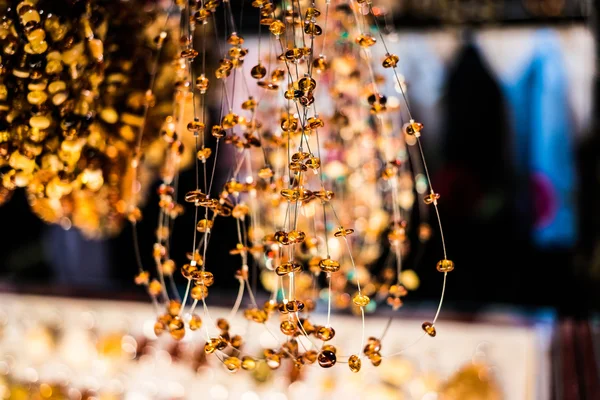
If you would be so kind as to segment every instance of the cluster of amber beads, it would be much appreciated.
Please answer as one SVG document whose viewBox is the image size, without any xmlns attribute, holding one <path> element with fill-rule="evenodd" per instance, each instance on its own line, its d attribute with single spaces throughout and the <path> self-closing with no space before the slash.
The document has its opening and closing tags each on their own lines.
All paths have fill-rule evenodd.
<svg viewBox="0 0 600 400">
<path fill-rule="evenodd" d="M 131 210 L 127 208 L 132 177 L 128 175 L 137 137 L 144 122 L 143 111 L 157 101 L 151 93 L 146 93 L 147 80 L 132 77 L 141 73 L 149 59 L 141 55 L 132 61 L 131 56 L 136 48 L 143 47 L 146 36 L 145 11 L 132 2 L 116 7 L 111 7 L 100 1 L 91 0 L 72 8 L 72 1 L 25 0 L 0 3 L 0 98 L 0 202 L 5 202 L 16 188 L 25 188 L 33 212 L 47 222 L 74 225 L 90 237 L 116 233 Z M 118 32 L 128 32 L 131 40 L 123 41 Z"/>
<path fill-rule="evenodd" d="M 365 355 L 371 362 L 374 366 L 378 366 L 382 363 L 381 346 L 381 341 L 374 337 L 369 337 L 363 351 Z"/>
</svg>

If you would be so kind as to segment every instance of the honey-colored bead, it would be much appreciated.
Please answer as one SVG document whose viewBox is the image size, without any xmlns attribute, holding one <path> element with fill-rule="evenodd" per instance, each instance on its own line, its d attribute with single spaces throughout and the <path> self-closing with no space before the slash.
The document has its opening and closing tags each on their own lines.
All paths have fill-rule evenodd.
<svg viewBox="0 0 600 400">
<path fill-rule="evenodd" d="M 403 128 L 404 132 L 408 135 L 419 137 L 421 132 L 423 128 L 423 124 L 419 122 L 415 122 L 414 120 L 410 120 L 412 121 L 406 124 L 405 124 Z"/>
<path fill-rule="evenodd" d="M 196 120 L 187 124 L 187 130 L 192 133 L 197 134 L 201 134 L 204 132 L 205 124 Z"/>
<path fill-rule="evenodd" d="M 444 259 L 438 262 L 436 267 L 439 272 L 441 272 L 445 273 L 450 272 L 454 270 L 454 262 L 450 260 L 446 259 Z"/>
<path fill-rule="evenodd" d="M 153 329 L 156 336 L 160 336 L 167 328 L 167 327 L 163 322 L 159 321 L 158 321 L 156 322 L 155 323 Z"/>
<path fill-rule="evenodd" d="M 273 82 L 263 81 L 259 81 L 258 80 L 257 85 L 265 89 L 273 91 L 278 90 L 279 86 L 275 83 Z"/>
<path fill-rule="evenodd" d="M 189 48 L 181 51 L 180 56 L 180 58 L 190 60 L 195 58 L 198 54 L 199 53 L 195 50 L 191 48 Z"/>
<path fill-rule="evenodd" d="M 266 167 L 259 170 L 258 175 L 261 179 L 263 179 L 267 180 L 273 177 L 274 174 L 272 169 L 268 167 Z"/>
<path fill-rule="evenodd" d="M 285 75 L 285 70 L 281 69 L 282 68 L 278 68 L 274 70 L 273 70 L 271 74 L 271 78 L 272 82 L 277 82 L 282 81 Z"/>
<path fill-rule="evenodd" d="M 305 92 L 309 92 L 313 91 L 316 87 L 316 81 L 308 76 L 305 76 L 305 77 L 299 80 L 298 84 L 300 89 L 304 91 Z"/>
<path fill-rule="evenodd" d="M 363 307 L 367 306 L 370 302 L 370 298 L 366 295 L 362 294 L 357 294 L 357 295 L 353 297 L 353 302 L 356 306 Z"/>
<path fill-rule="evenodd" d="M 147 285 L 149 282 L 150 273 L 147 271 L 141 271 L 136 276 L 134 280 L 136 285 Z"/>
<path fill-rule="evenodd" d="M 329 63 L 327 61 L 325 56 L 321 55 L 319 57 L 314 59 L 312 65 L 313 69 L 315 69 L 319 74 L 326 71 L 329 67 Z"/>
<path fill-rule="evenodd" d="M 348 360 L 348 365 L 351 371 L 355 373 L 357 373 L 360 371 L 362 363 L 360 358 L 356 355 L 351 355 Z"/>
<path fill-rule="evenodd" d="M 376 367 L 380 365 L 382 361 L 382 357 L 380 353 L 378 352 L 376 352 L 369 356 L 369 360 L 371 361 L 372 365 Z"/>
<path fill-rule="evenodd" d="M 251 69 L 251 76 L 255 79 L 261 79 L 265 77 L 267 72 L 265 66 L 259 63 Z"/>
<path fill-rule="evenodd" d="M 168 259 L 163 262 L 160 267 L 163 274 L 167 276 L 171 276 L 175 271 L 176 267 L 176 265 L 174 261 L 170 259 Z"/>
<path fill-rule="evenodd" d="M 312 157 L 308 160 L 307 160 L 305 164 L 307 168 L 317 171 L 320 167 L 321 165 L 321 162 L 319 158 L 317 157 Z"/>
<path fill-rule="evenodd" d="M 297 312 L 301 312 L 303 311 L 305 306 L 303 302 L 299 300 L 291 300 L 284 304 L 287 311 L 288 312 L 292 313 Z"/>
<path fill-rule="evenodd" d="M 334 192 L 322 189 L 323 190 L 315 191 L 314 193 L 315 197 L 316 197 L 322 201 L 328 201 L 332 200 L 334 196 Z"/>
<path fill-rule="evenodd" d="M 309 119 L 308 117 L 307 124 L 308 128 L 313 129 L 313 130 L 316 129 L 324 127 L 324 122 L 321 118 L 315 117 L 310 117 Z"/>
<path fill-rule="evenodd" d="M 205 343 L 204 350 L 206 354 L 211 354 L 215 352 L 221 345 L 222 347 L 222 339 L 220 338 L 212 338 L 207 342 Z"/>
<path fill-rule="evenodd" d="M 175 318 L 172 318 L 168 326 L 171 336 L 176 340 L 182 340 L 185 335 L 185 329 L 183 321 L 178 317 L 173 317 Z"/>
<path fill-rule="evenodd" d="M 205 94 L 207 91 L 209 87 L 209 79 L 203 74 L 202 74 L 196 78 L 196 87 L 199 91 L 201 94 Z"/>
<path fill-rule="evenodd" d="M 437 201 L 439 200 L 440 196 L 438 193 L 431 193 L 427 195 L 426 195 L 423 200 L 425 204 L 429 204 L 427 205 L 433 204 L 437 205 Z"/>
<path fill-rule="evenodd" d="M 211 272 L 207 271 L 196 271 L 192 273 L 192 277 L 195 282 L 196 285 L 205 285 L 203 286 L 209 287 L 213 285 L 214 283 L 214 276 Z"/>
<path fill-rule="evenodd" d="M 227 358 L 223 361 L 223 363 L 230 373 L 231 372 L 237 372 L 242 366 L 242 362 L 238 357 L 232 356 Z"/>
<path fill-rule="evenodd" d="M 212 136 L 216 138 L 217 139 L 223 138 L 226 134 L 222 127 L 220 125 L 216 125 L 212 127 L 211 132 Z"/>
<path fill-rule="evenodd" d="M 294 262 L 286 262 L 286 263 L 279 265 L 275 270 L 276 274 L 280 276 L 284 276 L 289 274 L 292 273 L 300 272 L 302 269 L 302 265 L 298 263 Z"/>
<path fill-rule="evenodd" d="M 311 22 L 304 24 L 304 33 L 311 36 L 312 37 L 316 36 L 320 36 L 323 32 L 321 27 L 315 23 Z"/>
<path fill-rule="evenodd" d="M 268 319 L 268 315 L 266 311 L 256 308 L 253 308 L 245 310 L 244 315 L 246 319 L 259 323 L 264 323 Z"/>
<path fill-rule="evenodd" d="M 248 206 L 245 204 L 238 204 L 233 208 L 232 212 L 232 216 L 235 218 L 240 219 L 244 219 L 247 214 L 248 214 L 250 210 Z"/>
<path fill-rule="evenodd" d="M 293 336 L 296 332 L 298 328 L 296 323 L 293 321 L 287 320 L 282 322 L 281 321 L 280 328 L 281 331 L 284 335 L 289 336 Z"/>
<path fill-rule="evenodd" d="M 397 65 L 399 61 L 399 57 L 397 55 L 391 54 L 388 53 L 385 58 L 382 64 L 384 68 L 395 68 Z"/>
<path fill-rule="evenodd" d="M 354 231 L 354 229 L 340 227 L 336 228 L 338 229 L 334 232 L 334 236 L 337 237 L 345 237 L 348 235 L 352 234 Z"/>
<path fill-rule="evenodd" d="M 249 356 L 244 356 L 242 359 L 242 366 L 241 364 L 242 369 L 249 371 L 253 371 L 256 367 L 257 364 L 255 359 Z"/>
<path fill-rule="evenodd" d="M 223 129 L 230 129 L 237 125 L 239 121 L 239 116 L 233 113 L 228 113 L 228 114 L 224 116 L 221 122 L 221 125 Z"/>
<path fill-rule="evenodd" d="M 399 297 L 403 297 L 407 294 L 407 290 L 406 289 L 402 284 L 397 284 L 399 285 L 394 285 L 390 286 L 389 290 L 389 294 L 393 296 Z"/>
<path fill-rule="evenodd" d="M 208 294 L 208 288 L 204 285 L 197 285 L 192 288 L 191 293 L 191 297 L 195 300 L 202 300 L 206 298 Z"/>
<path fill-rule="evenodd" d="M 278 37 L 283 34 L 285 33 L 286 28 L 284 23 L 278 20 L 276 20 L 270 24 L 269 29 L 271 33 Z"/>
<path fill-rule="evenodd" d="M 194 272 L 195 272 L 199 269 L 194 265 L 188 264 L 184 264 L 181 270 L 182 275 L 187 279 L 191 279 Z"/>
<path fill-rule="evenodd" d="M 320 10 L 319 10 L 316 8 L 312 7 L 308 7 L 306 10 L 305 15 L 305 20 L 308 20 L 319 17 L 321 14 Z"/>
<path fill-rule="evenodd" d="M 335 330 L 331 327 L 330 327 L 321 326 L 316 329 L 315 336 L 320 340 L 324 341 L 328 341 L 332 339 L 335 335 Z"/>
<path fill-rule="evenodd" d="M 197 159 L 204 163 L 205 162 L 211 157 L 212 151 L 211 149 L 207 147 L 202 147 L 197 153 Z"/>
<path fill-rule="evenodd" d="M 223 318 L 219 318 L 216 324 L 218 328 L 222 331 L 229 331 L 230 327 L 230 326 L 227 320 Z"/>
<path fill-rule="evenodd" d="M 302 356 L 302 358 L 305 364 L 312 364 L 316 362 L 318 357 L 318 353 L 314 350 L 307 350 Z"/>
<path fill-rule="evenodd" d="M 202 321 L 201 317 L 196 314 L 193 314 L 189 322 L 189 326 L 192 331 L 194 331 L 199 330 L 202 326 Z"/>
<path fill-rule="evenodd" d="M 374 337 L 369 337 L 363 351 L 365 355 L 370 356 L 381 351 L 381 341 L 378 339 Z"/>
<path fill-rule="evenodd" d="M 235 32 L 232 32 L 229 37 L 228 36 L 227 42 L 232 45 L 240 45 L 244 43 L 244 39 Z"/>
<path fill-rule="evenodd" d="M 322 259 L 319 263 L 319 268 L 324 272 L 328 273 L 332 273 L 336 272 L 340 270 L 340 263 L 329 258 L 325 258 L 327 259 Z"/>
<path fill-rule="evenodd" d="M 328 368 L 332 367 L 336 364 L 337 360 L 336 354 L 328 350 L 323 350 L 325 351 L 321 351 L 318 355 L 318 361 L 319 365 L 323 368 Z"/>
<path fill-rule="evenodd" d="M 162 286 L 157 280 L 153 280 L 148 286 L 148 291 L 150 295 L 155 297 L 159 295 L 160 294 L 162 290 Z"/>
<path fill-rule="evenodd" d="M 167 310 L 170 315 L 175 317 L 175 316 L 179 315 L 179 314 L 181 310 L 181 304 L 179 301 L 175 300 L 170 300 L 167 307 Z"/>
<path fill-rule="evenodd" d="M 434 325 L 430 322 L 424 322 L 422 325 L 422 327 L 423 331 L 427 333 L 430 337 L 435 337 L 436 335 L 436 329 Z"/>
<path fill-rule="evenodd" d="M 377 41 L 375 37 L 367 33 L 366 34 L 362 34 L 357 37 L 355 41 L 358 45 L 364 48 L 367 48 L 372 46 L 376 44 Z"/>
<path fill-rule="evenodd" d="M 252 97 L 250 97 L 250 98 L 242 103 L 242 109 L 251 111 L 255 109 L 257 109 L 256 108 L 258 104 L 256 100 Z"/>
<path fill-rule="evenodd" d="M 198 222 L 197 227 L 196 226 L 197 231 L 205 233 L 206 232 L 210 232 L 212 228 L 214 223 L 213 220 L 206 219 L 202 219 Z"/>
</svg>

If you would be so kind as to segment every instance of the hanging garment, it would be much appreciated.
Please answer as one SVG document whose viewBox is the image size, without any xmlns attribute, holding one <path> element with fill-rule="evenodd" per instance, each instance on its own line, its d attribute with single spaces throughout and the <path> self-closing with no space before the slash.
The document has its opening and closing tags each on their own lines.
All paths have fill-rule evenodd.
<svg viewBox="0 0 600 400">
<path fill-rule="evenodd" d="M 503 78 L 503 89 L 509 104 L 510 116 L 514 134 L 515 167 L 521 183 L 518 191 L 521 201 L 519 209 L 522 216 L 531 215 L 534 242 L 539 247 L 572 247 L 576 239 L 576 187 L 574 158 L 572 140 L 572 128 L 567 92 L 567 80 L 559 42 L 558 34 L 550 30 L 542 30 L 535 33 L 533 39 L 534 43 L 531 61 L 524 65 L 522 72 Z"/>
</svg>

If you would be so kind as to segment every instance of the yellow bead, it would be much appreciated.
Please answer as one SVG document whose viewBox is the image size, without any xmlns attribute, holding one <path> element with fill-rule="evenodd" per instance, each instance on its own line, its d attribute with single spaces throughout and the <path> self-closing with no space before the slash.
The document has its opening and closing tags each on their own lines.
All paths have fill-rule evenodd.
<svg viewBox="0 0 600 400">
<path fill-rule="evenodd" d="M 273 177 L 274 174 L 272 169 L 267 167 L 259 170 L 258 175 L 261 178 L 267 180 Z"/>
<path fill-rule="evenodd" d="M 206 354 L 211 354 L 215 352 L 221 344 L 222 339 L 218 338 L 212 338 L 207 342 L 205 343 L 204 350 Z"/>
<path fill-rule="evenodd" d="M 381 349 L 381 341 L 378 339 L 374 337 L 369 337 L 363 351 L 365 355 L 370 356 L 373 354 L 378 353 Z"/>
<path fill-rule="evenodd" d="M 314 193 L 315 197 L 323 201 L 328 201 L 332 200 L 334 196 L 334 192 L 322 189 L 323 190 L 315 191 Z"/>
<path fill-rule="evenodd" d="M 181 340 L 185 335 L 185 329 L 183 321 L 178 317 L 174 317 L 170 322 L 168 328 L 169 326 L 169 331 L 172 337 L 177 340 Z"/>
<path fill-rule="evenodd" d="M 210 157 L 212 153 L 212 151 L 211 149 L 207 147 L 202 147 L 197 153 L 197 158 L 202 162 L 206 162 Z"/>
<path fill-rule="evenodd" d="M 263 323 L 268 319 L 268 315 L 266 311 L 256 308 L 253 308 L 245 310 L 244 315 L 246 319 L 259 323 Z"/>
<path fill-rule="evenodd" d="M 256 100 L 251 97 L 250 98 L 242 103 L 242 109 L 251 111 L 255 109 L 256 109 L 257 105 L 258 105 Z"/>
<path fill-rule="evenodd" d="M 167 327 L 166 326 L 163 322 L 159 321 L 157 321 L 156 323 L 155 321 L 154 327 L 153 329 L 156 336 L 160 336 L 165 331 Z"/>
<path fill-rule="evenodd" d="M 348 360 L 348 364 L 351 371 L 355 373 L 359 372 L 361 368 L 361 363 L 362 365 L 361 359 L 356 355 L 351 355 Z"/>
<path fill-rule="evenodd" d="M 288 274 L 293 273 L 300 272 L 302 269 L 302 265 L 298 263 L 294 262 L 288 262 L 278 266 L 275 270 L 276 274 L 280 276 L 284 276 Z"/>
<path fill-rule="evenodd" d="M 251 70 L 251 76 L 255 79 L 261 79 L 265 77 L 267 72 L 266 68 L 261 64 L 259 63 L 258 65 L 254 66 Z"/>
<path fill-rule="evenodd" d="M 325 258 L 327 259 L 322 259 L 319 263 L 319 268 L 324 272 L 328 273 L 332 273 L 336 272 L 340 270 L 340 263 L 329 258 Z"/>
<path fill-rule="evenodd" d="M 337 358 L 334 352 L 327 350 L 323 350 L 325 351 L 321 351 L 318 355 L 318 362 L 320 366 L 324 368 L 328 368 L 332 367 L 336 364 Z"/>
<path fill-rule="evenodd" d="M 354 304 L 360 307 L 364 307 L 368 305 L 370 301 L 370 298 L 367 296 L 363 294 L 356 294 L 358 295 L 354 296 L 353 301 Z"/>
<path fill-rule="evenodd" d="M 201 300 L 206 298 L 208 294 L 208 289 L 207 287 L 203 285 L 198 285 L 200 286 L 194 286 L 191 291 L 191 297 L 195 300 Z"/>
<path fill-rule="evenodd" d="M 255 369 L 256 367 L 256 360 L 253 358 L 249 356 L 244 356 L 242 359 L 242 369 L 249 371 L 251 371 Z"/>
<path fill-rule="evenodd" d="M 216 125 L 212 127 L 211 132 L 212 136 L 218 139 L 222 138 L 226 135 L 224 130 L 223 129 L 220 125 Z"/>
<path fill-rule="evenodd" d="M 196 87 L 200 92 L 202 94 L 206 93 L 209 87 L 209 79 L 203 74 L 201 74 L 196 80 Z"/>
<path fill-rule="evenodd" d="M 398 62 L 399 62 L 399 58 L 397 55 L 391 54 L 387 54 L 382 64 L 384 68 L 394 68 L 396 67 Z"/>
<path fill-rule="evenodd" d="M 149 283 L 149 279 L 150 275 L 148 271 L 141 271 L 137 276 L 136 274 L 135 281 L 136 285 L 145 285 Z"/>
<path fill-rule="evenodd" d="M 446 259 L 444 259 L 438 262 L 436 267 L 439 272 L 443 272 L 445 273 L 450 272 L 454 270 L 454 265 L 453 261 Z"/>
<path fill-rule="evenodd" d="M 180 54 L 180 58 L 185 59 L 194 59 L 198 54 L 199 53 L 195 50 L 191 48 L 187 48 L 189 49 L 184 49 Z"/>
<path fill-rule="evenodd" d="M 221 125 L 223 129 L 230 129 L 237 125 L 239 121 L 239 116 L 233 113 L 229 113 L 223 117 L 222 122 L 221 120 Z"/>
<path fill-rule="evenodd" d="M 278 90 L 279 86 L 275 83 L 266 81 L 258 81 L 257 84 L 258 85 L 264 89 L 273 91 Z"/>
<path fill-rule="evenodd" d="M 170 259 L 168 259 L 163 262 L 160 267 L 163 274 L 167 276 L 171 276 L 174 272 L 176 268 L 176 265 L 174 261 Z"/>
<path fill-rule="evenodd" d="M 187 129 L 188 131 L 195 134 L 203 134 L 204 132 L 205 124 L 196 120 L 189 123 L 188 122 Z"/>
<path fill-rule="evenodd" d="M 193 314 L 189 322 L 189 326 L 192 331 L 195 331 L 201 328 L 202 326 L 202 321 L 201 317 L 196 314 Z"/>
<path fill-rule="evenodd" d="M 235 32 L 232 32 L 229 37 L 228 36 L 227 42 L 232 45 L 240 45 L 244 43 L 244 39 Z"/>
<path fill-rule="evenodd" d="M 304 91 L 304 92 L 308 92 L 313 91 L 316 87 L 316 81 L 313 79 L 307 76 L 305 76 L 305 77 L 299 80 L 298 84 L 300 89 Z"/>
<path fill-rule="evenodd" d="M 229 331 L 230 327 L 230 326 L 227 320 L 223 318 L 219 318 L 217 321 L 217 327 L 222 331 Z"/>
<path fill-rule="evenodd" d="M 284 23 L 278 20 L 276 20 L 270 24 L 269 29 L 273 34 L 277 37 L 285 33 L 286 28 Z"/>
<path fill-rule="evenodd" d="M 281 358 L 279 354 L 271 354 L 265 357 L 267 366 L 272 369 L 277 369 L 280 367 L 281 363 Z"/>
<path fill-rule="evenodd" d="M 423 331 L 427 333 L 430 337 L 435 337 L 436 335 L 436 330 L 434 325 L 430 322 L 424 322 L 422 325 L 422 327 Z"/>
<path fill-rule="evenodd" d="M 296 323 L 292 321 L 288 320 L 281 322 L 280 327 L 281 332 L 285 335 L 288 336 L 293 336 L 296 332 L 298 328 Z"/>
<path fill-rule="evenodd" d="M 282 68 L 278 68 L 274 70 L 273 70 L 271 74 L 271 78 L 272 82 L 277 82 L 282 81 L 285 75 L 285 70 L 281 69 Z"/>
<path fill-rule="evenodd" d="M 316 360 L 317 362 L 318 354 L 315 350 L 307 350 L 302 356 L 303 361 L 308 364 L 313 364 Z"/>
<path fill-rule="evenodd" d="M 425 204 L 433 204 L 437 205 L 437 201 L 439 200 L 440 196 L 438 193 L 431 193 L 427 195 L 426 195 L 423 200 Z"/>
<path fill-rule="evenodd" d="M 210 232 L 212 228 L 214 223 L 213 220 L 203 219 L 202 219 L 198 222 L 197 227 L 197 231 L 202 232 Z"/>
<path fill-rule="evenodd" d="M 413 135 L 419 137 L 420 133 L 423 128 L 423 124 L 410 120 L 412 121 L 404 125 L 404 132 L 408 135 Z"/>
<path fill-rule="evenodd" d="M 157 296 L 161 293 L 162 289 L 162 287 L 160 283 L 156 280 L 154 280 L 149 284 L 148 289 L 148 291 L 151 296 Z"/>
<path fill-rule="evenodd" d="M 367 48 L 372 46 L 377 42 L 376 38 L 369 34 L 361 34 L 355 40 L 357 44 L 364 48 Z"/>
<path fill-rule="evenodd" d="M 351 228 L 346 229 L 340 226 L 336 231 L 334 234 L 335 237 L 344 237 L 353 233 L 354 231 L 354 229 L 349 229 Z"/>
<path fill-rule="evenodd" d="M 210 287 L 214 282 L 214 276 L 211 272 L 207 271 L 196 271 L 192 273 L 192 278 L 195 282 L 196 285 L 204 285 L 202 286 Z"/>
<path fill-rule="evenodd" d="M 318 72 L 316 73 L 321 73 L 325 71 L 329 68 L 329 64 L 326 60 L 325 56 L 322 55 L 317 58 L 313 60 L 312 67 Z"/>
<path fill-rule="evenodd" d="M 230 340 L 229 342 L 232 347 L 238 349 L 242 347 L 243 341 L 242 337 L 238 335 L 234 335 Z"/>
<path fill-rule="evenodd" d="M 371 360 L 372 365 L 376 367 L 380 365 L 382 361 L 382 357 L 380 353 L 378 352 L 376 352 L 369 356 L 370 362 Z"/>
<path fill-rule="evenodd" d="M 316 36 L 320 36 L 322 33 L 322 29 L 320 26 L 315 23 L 311 22 L 304 24 L 304 33 L 311 36 L 312 37 Z"/>
<path fill-rule="evenodd" d="M 234 372 L 238 371 L 241 367 L 242 366 L 242 362 L 239 358 L 232 356 L 227 358 L 223 361 L 223 362 L 225 366 L 230 372 Z"/>
<path fill-rule="evenodd" d="M 315 333 L 315 336 L 320 340 L 324 341 L 328 341 L 332 339 L 335 335 L 335 331 L 332 327 L 328 327 L 323 326 L 319 327 L 318 327 Z"/>
<path fill-rule="evenodd" d="M 179 314 L 181 310 L 181 304 L 179 301 L 175 300 L 170 300 L 167 307 L 167 310 L 170 315 L 174 317 L 178 315 L 180 315 Z"/>
</svg>

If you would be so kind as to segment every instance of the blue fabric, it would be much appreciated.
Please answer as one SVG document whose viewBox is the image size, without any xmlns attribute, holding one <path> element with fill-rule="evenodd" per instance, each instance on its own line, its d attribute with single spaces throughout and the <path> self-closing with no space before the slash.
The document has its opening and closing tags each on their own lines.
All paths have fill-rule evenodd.
<svg viewBox="0 0 600 400">
<path fill-rule="evenodd" d="M 540 247 L 572 247 L 576 240 L 576 190 L 575 165 L 572 141 L 571 119 L 567 96 L 567 80 L 558 35 L 550 30 L 541 30 L 535 33 L 533 57 L 531 61 L 515 79 L 502 79 L 502 84 L 509 107 L 514 134 L 515 167 L 519 175 L 530 182 L 529 192 L 533 199 L 533 240 Z"/>
</svg>

